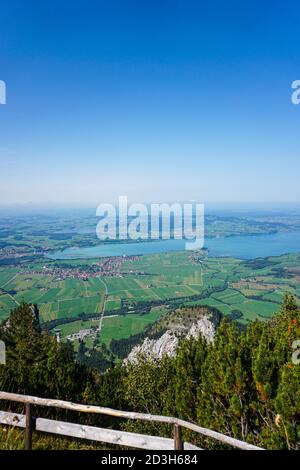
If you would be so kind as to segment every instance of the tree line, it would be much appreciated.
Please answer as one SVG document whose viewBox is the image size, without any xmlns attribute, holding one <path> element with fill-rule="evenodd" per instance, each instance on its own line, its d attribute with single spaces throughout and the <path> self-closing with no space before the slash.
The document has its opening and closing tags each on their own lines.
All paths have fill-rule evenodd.
<svg viewBox="0 0 300 470">
<path fill-rule="evenodd" d="M 111 367 L 107 372 L 101 373 L 89 364 L 79 364 L 70 343 L 60 343 L 40 326 L 38 310 L 24 303 L 12 311 L 9 318 L 0 328 L 0 339 L 6 343 L 7 361 L 5 366 L 0 366 L 0 389 L 6 391 L 106 406 L 126 410 L 176 416 L 257 445 L 272 449 L 300 449 L 300 366 L 292 362 L 293 342 L 300 339 L 300 314 L 293 296 L 286 296 L 278 315 L 268 321 L 256 321 L 241 330 L 234 321 L 223 318 L 217 330 L 213 344 L 208 344 L 202 337 L 182 341 L 175 357 L 165 357 L 160 360 L 147 360 L 141 356 L 138 362 L 125 367 L 120 365 Z M 117 423 L 114 418 L 103 417 L 101 423 L 111 427 L 121 426 L 125 429 L 170 436 L 170 430 L 163 425 L 148 423 L 127 422 Z M 221 444 L 187 433 L 183 437 L 206 448 L 222 448 Z M 87 415 L 83 417 L 76 416 L 76 422 L 93 423 L 96 417 Z M 1 402 L 1 409 L 9 405 Z M 64 412 L 56 410 L 55 415 L 59 414 Z"/>
</svg>

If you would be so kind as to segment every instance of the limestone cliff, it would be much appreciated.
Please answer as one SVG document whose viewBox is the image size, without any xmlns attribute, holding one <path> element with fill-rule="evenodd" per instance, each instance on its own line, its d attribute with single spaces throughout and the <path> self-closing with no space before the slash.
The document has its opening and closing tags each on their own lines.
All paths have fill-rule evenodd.
<svg viewBox="0 0 300 470">
<path fill-rule="evenodd" d="M 146 338 L 141 344 L 134 347 L 128 356 L 124 361 L 125 364 L 137 362 L 138 358 L 142 356 L 150 360 L 153 359 L 159 359 L 166 355 L 171 357 L 175 356 L 180 339 L 187 338 L 196 338 L 202 335 L 209 343 L 213 342 L 216 329 L 216 324 L 215 317 L 210 314 L 204 314 L 199 317 L 191 324 L 188 321 L 188 326 L 185 326 L 183 321 L 178 321 L 178 323 L 172 323 L 170 329 L 168 329 L 157 339 L 152 339 Z"/>
</svg>

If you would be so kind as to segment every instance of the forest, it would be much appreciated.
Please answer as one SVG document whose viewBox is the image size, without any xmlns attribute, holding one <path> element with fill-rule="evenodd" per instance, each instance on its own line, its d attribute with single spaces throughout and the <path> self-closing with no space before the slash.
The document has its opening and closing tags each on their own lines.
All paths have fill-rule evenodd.
<svg viewBox="0 0 300 470">
<path fill-rule="evenodd" d="M 300 366 L 293 362 L 293 343 L 300 338 L 300 314 L 293 296 L 287 295 L 277 315 L 268 321 L 254 321 L 242 330 L 234 321 L 223 318 L 217 330 L 213 344 L 209 344 L 201 337 L 182 341 L 175 357 L 165 357 L 159 360 L 151 360 L 140 357 L 137 363 L 113 366 L 104 373 L 91 366 L 79 364 L 78 358 L 69 342 L 63 343 L 59 342 L 40 326 L 38 309 L 30 304 L 23 303 L 11 312 L 9 319 L 1 324 L 0 338 L 6 344 L 6 365 L 0 365 L 0 390 L 51 398 L 57 398 L 80 403 L 95 404 L 120 409 L 174 416 L 194 422 L 200 425 L 269 449 L 300 449 Z M 169 436 L 169 430 L 163 425 L 149 423 L 117 422 L 115 418 L 103 417 L 101 422 L 103 426 L 112 427 L 118 426 L 125 429 Z M 221 449 L 222 445 L 188 432 L 184 438 L 207 449 Z M 9 444 L 4 426 L 0 430 L 0 447 L 5 448 Z M 68 412 L 43 410 L 44 415 L 59 416 L 65 420 Z M 75 417 L 88 424 L 95 422 L 95 417 Z M 54 448 L 49 436 L 43 443 L 43 448 Z M 2 401 L 1 409 L 12 409 L 12 405 Z M 18 440 L 14 439 L 14 445 L 18 446 Z M 81 446 L 78 441 L 73 446 Z"/>
</svg>

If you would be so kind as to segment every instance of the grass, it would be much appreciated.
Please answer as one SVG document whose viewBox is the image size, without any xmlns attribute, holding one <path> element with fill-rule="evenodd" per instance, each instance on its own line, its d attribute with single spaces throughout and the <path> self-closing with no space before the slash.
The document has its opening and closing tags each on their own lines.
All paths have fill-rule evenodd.
<svg viewBox="0 0 300 470">
<path fill-rule="evenodd" d="M 74 438 L 58 437 L 34 431 L 32 438 L 32 449 L 35 450 L 100 450 L 109 449 L 104 444 L 82 440 Z M 0 426 L 0 450 L 24 450 L 25 434 L 25 430 L 8 426 Z"/>
<path fill-rule="evenodd" d="M 242 313 L 241 321 L 245 323 L 256 318 L 268 318 L 277 312 L 285 292 L 290 292 L 300 300 L 299 274 L 300 266 L 299 254 L 293 254 L 270 258 L 261 267 L 234 258 L 210 258 L 202 259 L 202 264 L 191 262 L 191 252 L 185 252 L 144 255 L 135 260 L 126 260 L 120 269 L 127 272 L 131 270 L 143 272 L 143 275 L 126 274 L 123 278 L 117 277 L 91 278 L 86 281 L 75 279 L 58 280 L 51 276 L 38 274 L 32 270 L 41 271 L 44 264 L 52 261 L 33 264 L 27 268 L 29 273 L 23 274 L 16 268 L 4 267 L 0 268 L 0 285 L 6 285 L 0 293 L 0 319 L 5 319 L 15 304 L 23 300 L 36 303 L 39 308 L 42 321 L 46 321 L 65 318 L 76 318 L 84 312 L 98 317 L 103 307 L 105 289 L 102 279 L 108 287 L 108 297 L 105 308 L 105 314 L 112 314 L 122 308 L 122 302 L 138 302 L 159 301 L 163 305 L 168 303 L 170 299 L 179 299 L 191 305 L 207 305 L 218 309 L 227 316 L 237 309 Z M 156 317 L 153 311 L 145 315 L 138 315 L 138 304 L 134 309 L 134 313 L 119 317 L 105 318 L 103 325 L 102 338 L 107 345 L 112 338 L 123 338 L 142 331 L 149 322 L 155 321 Z M 93 263 L 97 260 L 72 260 L 56 262 L 61 265 L 70 264 L 77 266 Z M 76 332 L 75 328 L 81 329 L 81 321 L 75 321 L 63 327 L 63 331 Z M 193 299 L 197 295 L 204 298 Z M 282 276 L 286 272 L 288 277 Z"/>
<path fill-rule="evenodd" d="M 77 332 L 82 329 L 87 329 L 93 327 L 97 327 L 99 324 L 99 319 L 92 319 L 90 320 L 79 320 L 61 325 L 55 328 L 55 331 L 60 331 L 61 336 L 64 337 Z"/>
<path fill-rule="evenodd" d="M 141 332 L 149 325 L 157 320 L 165 313 L 165 309 L 154 308 L 147 314 L 142 315 L 136 314 L 129 314 L 125 316 L 109 317 L 104 317 L 102 326 L 101 337 L 101 342 L 109 346 L 111 339 L 117 339 L 128 338 L 129 336 L 137 334 Z"/>
</svg>

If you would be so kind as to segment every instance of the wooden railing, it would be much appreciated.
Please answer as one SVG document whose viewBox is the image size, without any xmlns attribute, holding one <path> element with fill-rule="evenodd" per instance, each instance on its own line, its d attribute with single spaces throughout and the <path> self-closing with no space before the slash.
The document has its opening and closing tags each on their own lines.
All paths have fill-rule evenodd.
<svg viewBox="0 0 300 470">
<path fill-rule="evenodd" d="M 0 424 L 8 425 L 25 428 L 25 449 L 30 450 L 32 447 L 32 438 L 33 430 L 59 435 L 84 439 L 139 449 L 158 450 L 166 450 L 170 449 L 181 450 L 203 450 L 189 443 L 183 442 L 181 430 L 187 429 L 203 436 L 214 439 L 224 444 L 243 450 L 264 450 L 256 446 L 180 419 L 171 417 L 116 410 L 100 406 L 77 404 L 70 402 L 60 400 L 40 398 L 36 397 L 5 392 L 0 392 L 0 400 L 4 400 L 21 403 L 25 404 L 26 414 L 22 414 L 4 411 L 0 411 Z M 173 439 L 165 438 L 90 426 L 36 417 L 32 416 L 32 406 L 52 407 L 86 413 L 92 413 L 127 419 L 169 424 L 173 427 Z"/>
</svg>

